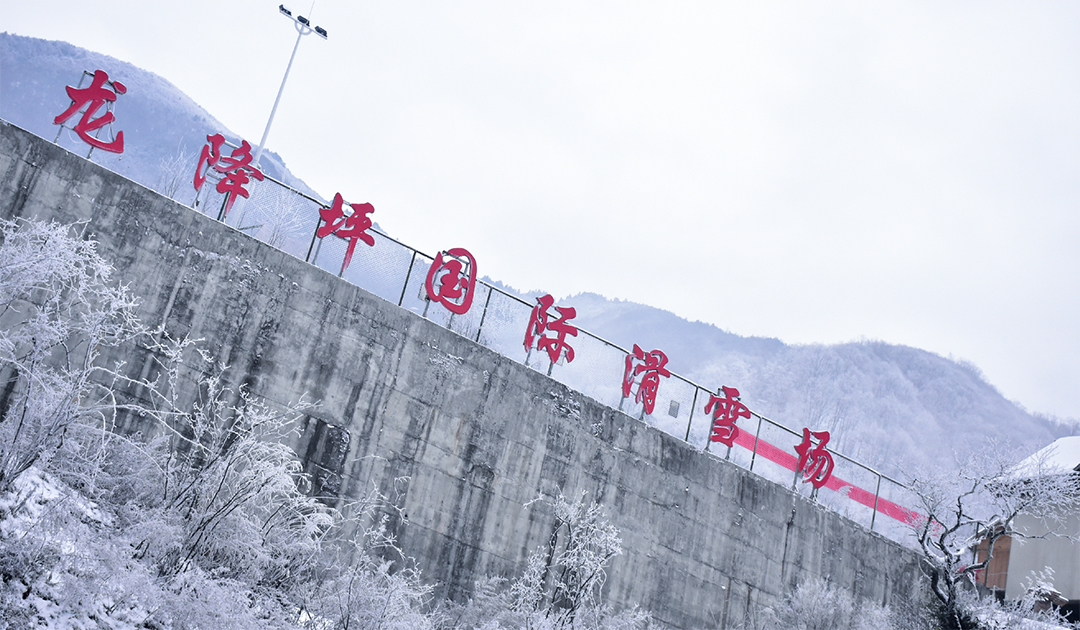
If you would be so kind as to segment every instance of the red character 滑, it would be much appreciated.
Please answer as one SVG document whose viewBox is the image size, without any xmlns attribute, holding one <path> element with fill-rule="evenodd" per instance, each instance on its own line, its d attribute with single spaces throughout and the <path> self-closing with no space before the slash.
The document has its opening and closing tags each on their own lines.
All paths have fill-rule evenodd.
<svg viewBox="0 0 1080 630">
<path fill-rule="evenodd" d="M 238 195 L 248 199 L 249 193 L 245 187 L 252 177 L 259 181 L 265 180 L 262 172 L 252 165 L 251 145 L 246 141 L 242 141 L 241 146 L 234 149 L 229 157 L 221 154 L 221 147 L 226 141 L 221 134 L 207 135 L 208 143 L 202 149 L 193 182 L 196 191 L 200 190 L 210 169 L 222 175 L 215 188 L 217 192 L 227 196 L 223 210 L 223 217 L 227 215 Z"/>
<path fill-rule="evenodd" d="M 109 82 L 108 75 L 104 70 L 95 70 L 90 87 L 84 88 L 66 86 L 66 91 L 72 102 L 66 111 L 55 117 L 54 124 L 62 124 L 85 106 L 82 116 L 73 129 L 83 141 L 96 148 L 115 153 L 122 153 L 124 148 L 123 130 L 116 133 L 114 141 L 108 142 L 92 137 L 89 133 L 96 131 L 116 120 L 109 104 L 116 101 L 118 95 L 126 93 L 127 89 L 125 85 L 118 81 Z M 107 112 L 96 118 L 93 117 L 104 104 Z"/>
<path fill-rule="evenodd" d="M 322 222 L 316 233 L 317 238 L 323 238 L 332 234 L 348 241 L 348 245 L 341 269 L 342 274 L 350 264 L 357 240 L 361 240 L 369 246 L 374 246 L 375 241 L 372 235 L 366 233 L 366 230 L 372 227 L 372 220 L 367 216 L 375 211 L 371 203 L 355 204 L 347 204 L 352 210 L 351 214 L 345 214 L 343 198 L 340 193 L 336 193 L 332 206 L 328 208 L 320 208 L 320 218 Z"/>
<path fill-rule="evenodd" d="M 704 409 L 705 413 L 712 413 L 713 423 L 709 439 L 714 442 L 719 442 L 731 448 L 740 431 L 735 422 L 739 417 L 750 418 L 752 413 L 739 399 L 740 394 L 737 389 L 723 386 L 724 398 L 710 394 L 710 398 Z"/>
<path fill-rule="evenodd" d="M 626 355 L 622 391 L 624 399 L 630 395 L 634 381 L 639 374 L 643 374 L 635 396 L 635 402 L 642 402 L 646 414 L 652 414 L 661 377 L 670 377 L 670 372 L 665 368 L 668 358 L 662 351 L 655 349 L 651 353 L 646 353 L 635 343 L 632 353 Z"/>
<path fill-rule="evenodd" d="M 444 259 L 443 252 L 438 253 L 430 268 L 425 281 L 425 291 L 429 299 L 442 303 L 450 312 L 461 315 L 467 312 L 471 306 L 475 289 L 477 271 L 476 260 L 465 248 L 454 248 L 445 252 L 448 256 Z"/>
<path fill-rule="evenodd" d="M 556 363 L 565 355 L 567 362 L 572 362 L 574 358 L 574 350 L 566 341 L 566 336 L 577 336 L 579 330 L 567 322 L 576 317 L 576 309 L 569 307 L 555 307 L 559 314 L 559 318 L 553 321 L 549 321 L 548 310 L 554 306 L 554 298 L 549 294 L 537 298 L 537 304 L 533 309 L 526 332 L 524 343 L 526 350 L 531 350 L 535 346 L 538 350 L 547 351 L 551 363 Z M 546 335 L 549 331 L 553 333 L 554 337 Z"/>
<path fill-rule="evenodd" d="M 811 483 L 817 490 L 826 484 L 832 473 L 834 462 L 831 455 L 825 448 L 830 438 L 830 434 L 826 431 L 816 432 L 811 432 L 809 428 L 803 427 L 803 440 L 795 449 L 799 456 L 796 471 L 802 473 L 804 483 Z M 818 444 L 813 444 L 811 437 L 819 440 Z"/>
</svg>

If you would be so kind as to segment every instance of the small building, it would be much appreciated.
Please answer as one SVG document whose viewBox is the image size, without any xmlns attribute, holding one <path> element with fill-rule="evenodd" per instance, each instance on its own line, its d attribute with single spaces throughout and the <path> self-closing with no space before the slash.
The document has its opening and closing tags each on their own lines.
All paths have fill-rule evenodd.
<svg viewBox="0 0 1080 630">
<path fill-rule="evenodd" d="M 1008 535 L 997 540 L 992 557 L 985 571 L 981 572 L 978 582 L 1006 599 L 1013 600 L 1024 596 L 1028 577 L 1048 567 L 1052 568 L 1054 589 L 1062 596 L 1058 603 L 1074 622 L 1080 614 L 1080 513 L 1064 515 L 1063 526 L 1057 532 L 1062 535 L 1013 541 Z M 1023 461 L 1017 469 L 1022 475 L 1024 470 L 1039 468 L 1043 471 L 1059 471 L 1063 474 L 1080 471 L 1080 435 L 1061 438 Z M 1022 514 L 1015 519 L 1016 529 L 1032 536 L 1040 536 L 1047 533 L 1049 527 L 1040 519 Z M 977 561 L 986 557 L 986 543 L 982 542 L 976 550 Z"/>
</svg>

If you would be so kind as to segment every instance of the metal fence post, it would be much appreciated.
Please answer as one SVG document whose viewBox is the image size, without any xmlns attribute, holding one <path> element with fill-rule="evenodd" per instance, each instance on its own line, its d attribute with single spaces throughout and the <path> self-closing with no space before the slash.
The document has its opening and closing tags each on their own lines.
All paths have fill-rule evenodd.
<svg viewBox="0 0 1080 630">
<path fill-rule="evenodd" d="M 491 287 L 488 287 L 488 292 L 487 297 L 485 301 L 484 308 L 481 319 L 479 323 L 477 332 L 476 337 L 474 341 L 479 343 L 480 337 L 486 316 L 492 293 Z"/>
<path fill-rule="evenodd" d="M 750 464 L 749 470 L 753 472 L 753 467 L 756 460 L 756 456 L 758 447 L 758 443 L 760 438 L 760 433 L 762 426 L 762 418 L 759 414 L 758 419 L 758 425 L 755 437 L 754 447 Z"/>
<path fill-rule="evenodd" d="M 400 308 L 403 304 L 403 301 L 407 287 L 409 281 L 411 277 L 411 271 L 414 265 L 416 258 L 417 254 L 416 250 L 413 250 L 411 261 L 408 270 L 406 274 L 405 279 L 399 300 L 398 305 Z"/>
<path fill-rule="evenodd" d="M 874 526 L 878 509 L 878 502 L 880 495 L 881 482 L 882 478 L 881 474 L 877 472 L 877 486 L 875 492 L 875 498 L 873 511 L 871 520 L 870 529 L 872 531 L 874 530 Z"/>
<path fill-rule="evenodd" d="M 696 403 L 698 391 L 699 388 L 695 386 L 693 399 L 688 421 L 686 432 L 684 440 L 685 442 L 689 443 L 689 438 L 694 412 L 696 408 Z M 709 443 L 707 439 L 706 444 L 706 450 L 708 449 Z"/>
</svg>

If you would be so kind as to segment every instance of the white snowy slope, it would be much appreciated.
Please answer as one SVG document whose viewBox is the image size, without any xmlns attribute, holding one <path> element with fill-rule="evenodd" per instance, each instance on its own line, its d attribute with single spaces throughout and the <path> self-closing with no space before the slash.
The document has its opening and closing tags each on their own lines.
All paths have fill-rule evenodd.
<svg viewBox="0 0 1080 630">
<path fill-rule="evenodd" d="M 955 453 L 968 453 L 993 438 L 1007 444 L 1022 458 L 1062 436 L 1080 433 L 1077 421 L 1036 416 L 1004 398 L 973 366 L 918 349 L 875 341 L 828 345 L 789 346 L 776 339 L 738 336 L 707 323 L 691 322 L 661 309 L 587 293 L 560 299 L 557 303 L 577 308 L 576 324 L 627 349 L 635 343 L 649 350 L 657 348 L 667 352 L 673 370 L 711 390 L 724 385 L 738 388 L 750 408 L 791 428 L 828 429 L 834 434 L 830 446 L 890 474 L 934 464 L 952 465 Z M 161 180 L 163 163 L 182 152 L 194 158 L 209 134 L 220 132 L 234 142 L 239 139 L 167 80 L 118 60 L 67 44 L 2 33 L 0 37 L 0 117 L 52 141 L 57 131 L 51 120 L 69 104 L 63 86 L 77 83 L 82 70 L 105 69 L 129 88 L 117 105 L 117 128 L 125 131 L 127 148 L 121 159 L 95 151 L 93 160 L 152 188 Z M 266 152 L 263 163 L 267 174 L 314 194 L 299 179 L 290 173 L 279 156 Z M 78 144 L 61 139 L 61 144 L 80 151 Z M 519 294 L 531 301 L 536 292 Z"/>
</svg>

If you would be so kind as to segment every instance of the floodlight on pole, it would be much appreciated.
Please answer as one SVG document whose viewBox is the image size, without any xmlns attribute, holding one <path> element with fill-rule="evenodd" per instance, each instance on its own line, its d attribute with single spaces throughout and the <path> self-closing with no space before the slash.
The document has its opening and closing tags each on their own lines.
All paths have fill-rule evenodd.
<svg viewBox="0 0 1080 630">
<path fill-rule="evenodd" d="M 327 31 L 320 26 L 310 27 L 310 15 L 313 11 L 314 0 L 308 17 L 300 16 L 293 16 L 292 12 L 283 5 L 279 5 L 279 12 L 293 21 L 298 35 L 280 87 L 261 140 L 257 148 L 252 162 L 257 168 L 263 151 L 284 89 L 300 42 L 303 36 L 314 32 L 324 39 L 328 39 Z"/>
</svg>

